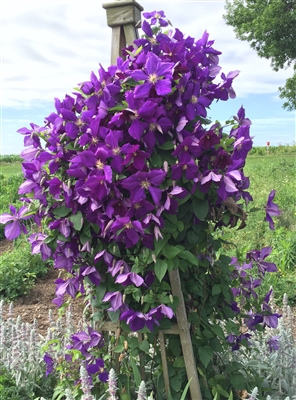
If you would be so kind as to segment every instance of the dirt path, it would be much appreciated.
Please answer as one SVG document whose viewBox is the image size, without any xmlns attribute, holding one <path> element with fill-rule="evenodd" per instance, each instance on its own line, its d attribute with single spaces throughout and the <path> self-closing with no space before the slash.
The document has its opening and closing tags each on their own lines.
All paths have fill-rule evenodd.
<svg viewBox="0 0 296 400">
<path fill-rule="evenodd" d="M 52 311 L 52 317 L 55 321 L 59 315 L 57 307 L 51 302 L 55 297 L 55 286 L 54 282 L 58 277 L 60 271 L 52 269 L 46 276 L 37 279 L 36 284 L 28 294 L 17 299 L 13 304 L 13 313 L 12 317 L 16 319 L 20 315 L 22 322 L 33 323 L 35 318 L 38 322 L 38 332 L 42 335 L 46 335 L 49 324 L 48 318 L 49 310 L 50 308 Z M 77 326 L 82 316 L 84 306 L 82 298 L 71 301 L 71 307 L 73 320 L 73 324 Z M 5 251 L 11 250 L 14 244 L 8 240 L 0 241 L 0 255 Z M 4 318 L 8 317 L 9 304 L 5 303 L 3 313 Z"/>
</svg>

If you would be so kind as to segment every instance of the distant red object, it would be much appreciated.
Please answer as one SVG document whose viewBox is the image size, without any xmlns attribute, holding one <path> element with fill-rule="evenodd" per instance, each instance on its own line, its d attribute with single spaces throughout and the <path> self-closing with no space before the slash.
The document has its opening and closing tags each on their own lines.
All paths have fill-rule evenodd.
<svg viewBox="0 0 296 400">
<path fill-rule="evenodd" d="M 270 146 L 270 142 L 267 142 L 267 146 Z"/>
</svg>

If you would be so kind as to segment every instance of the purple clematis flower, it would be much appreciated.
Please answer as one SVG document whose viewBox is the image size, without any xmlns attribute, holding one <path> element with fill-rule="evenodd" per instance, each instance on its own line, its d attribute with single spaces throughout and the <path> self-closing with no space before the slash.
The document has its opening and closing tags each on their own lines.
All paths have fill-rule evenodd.
<svg viewBox="0 0 296 400">
<path fill-rule="evenodd" d="M 267 203 L 265 207 L 266 211 L 266 219 L 269 224 L 269 228 L 272 230 L 274 230 L 274 223 L 272 219 L 272 217 L 278 216 L 282 213 L 281 212 L 278 206 L 274 203 L 273 202 L 276 192 L 275 190 L 272 190 L 269 195 Z"/>
<path fill-rule="evenodd" d="M 254 250 L 247 253 L 247 260 L 251 260 L 257 264 L 258 272 L 262 277 L 264 276 L 266 272 L 276 272 L 277 268 L 275 264 L 273 263 L 268 262 L 264 261 L 270 254 L 273 248 L 269 247 L 265 247 L 261 250 Z"/>
<path fill-rule="evenodd" d="M 162 304 L 156 308 L 150 310 L 148 314 L 150 316 L 152 316 L 158 320 L 160 320 L 165 316 L 170 319 L 172 319 L 175 315 L 173 311 L 170 307 L 165 306 L 165 305 Z"/>
<path fill-rule="evenodd" d="M 10 221 L 13 222 L 5 226 L 5 236 L 8 240 L 12 240 L 19 236 L 22 232 L 26 234 L 28 233 L 28 232 L 25 226 L 21 221 L 26 220 L 32 217 L 32 215 L 24 215 L 28 212 L 28 208 L 27 206 L 23 206 L 17 211 L 15 207 L 11 204 L 9 207 L 12 213 L 12 215 L 8 213 L 3 213 L 0 217 L 0 222 L 1 224 L 5 224 Z"/>
<path fill-rule="evenodd" d="M 270 354 L 273 351 L 279 350 L 280 346 L 279 341 L 280 336 L 278 335 L 274 336 L 271 337 L 271 338 L 267 340 L 267 344 L 269 348 Z"/>
<path fill-rule="evenodd" d="M 147 314 L 143 314 L 142 312 L 136 312 L 132 310 L 127 310 L 120 316 L 120 320 L 125 320 L 126 322 L 129 326 L 134 332 L 138 331 L 144 328 L 145 324 L 151 332 L 154 324 L 159 325 L 159 322 L 154 318 L 153 318 Z"/>
<path fill-rule="evenodd" d="M 54 362 L 52 357 L 49 353 L 45 353 L 43 359 L 46 364 L 46 377 L 53 372 L 54 366 Z"/>
<path fill-rule="evenodd" d="M 73 344 L 71 348 L 81 351 L 81 352 L 86 358 L 90 358 L 89 350 L 93 348 L 93 347 L 97 347 L 100 348 L 104 346 L 104 339 L 102 335 L 89 326 L 88 327 L 88 332 L 83 331 L 75 333 L 71 337 Z"/>
<path fill-rule="evenodd" d="M 138 172 L 123 180 L 121 184 L 123 188 L 129 190 L 131 194 L 131 201 L 136 204 L 142 200 L 146 199 L 145 190 L 149 191 L 152 197 L 155 204 L 159 206 L 162 192 L 159 188 L 167 174 L 164 170 L 158 169 L 160 170 L 150 170 L 150 172 Z"/>
<path fill-rule="evenodd" d="M 145 70 L 136 70 L 131 72 L 131 77 L 137 81 L 144 81 L 144 83 L 135 87 L 134 94 L 134 98 L 148 98 L 150 93 L 151 89 L 154 88 L 158 96 L 164 96 L 172 92 L 172 71 L 174 64 L 169 62 L 164 62 L 158 57 L 153 53 L 147 53 L 147 59 L 145 65 Z"/>
<path fill-rule="evenodd" d="M 128 272 L 130 273 L 126 273 L 118 275 L 115 282 L 121 284 L 122 286 L 126 286 L 134 284 L 137 287 L 141 286 L 144 282 L 144 279 L 139 275 L 133 272 Z"/>
<path fill-rule="evenodd" d="M 95 267 L 93 266 L 89 266 L 87 267 L 82 267 L 81 270 L 81 275 L 85 277 L 87 276 L 89 279 L 95 286 L 99 286 L 99 285 L 101 281 L 101 277 L 99 273 Z"/>
<path fill-rule="evenodd" d="M 230 263 L 230 265 L 233 265 L 238 276 L 243 278 L 246 277 L 247 274 L 246 274 L 245 270 L 252 269 L 253 266 L 252 263 L 244 263 L 241 265 L 237 262 L 237 258 L 232 258 L 232 260 Z"/>
<path fill-rule="evenodd" d="M 140 240 L 140 235 L 144 235 L 144 230 L 141 223 L 138 221 L 131 221 L 129 217 L 118 217 L 115 222 L 111 226 L 111 232 L 114 232 L 113 237 L 121 241 L 125 242 L 127 248 L 134 246 Z"/>
<path fill-rule="evenodd" d="M 111 306 L 110 310 L 115 311 L 116 311 L 122 306 L 123 302 L 122 294 L 121 293 L 117 291 L 118 292 L 110 292 L 106 293 L 103 299 L 102 298 L 102 302 L 106 302 L 109 301 L 111 302 Z"/>
<path fill-rule="evenodd" d="M 156 25 L 157 21 L 163 27 L 164 27 L 168 26 L 168 22 L 164 19 L 165 17 L 164 11 L 154 11 L 152 12 L 147 12 L 143 13 L 144 18 L 149 19 L 151 19 L 150 24 L 152 25 Z"/>
<path fill-rule="evenodd" d="M 36 254 L 41 253 L 42 259 L 43 260 L 45 260 L 49 258 L 52 252 L 51 250 L 48 246 L 44 241 L 48 236 L 41 233 L 36 233 L 31 235 L 28 239 L 31 244 L 32 248 L 32 254 Z"/>
</svg>

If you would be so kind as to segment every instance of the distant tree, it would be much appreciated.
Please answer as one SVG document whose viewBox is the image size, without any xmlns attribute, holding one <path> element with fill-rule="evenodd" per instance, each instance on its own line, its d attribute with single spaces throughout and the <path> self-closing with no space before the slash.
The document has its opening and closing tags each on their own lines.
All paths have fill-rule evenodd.
<svg viewBox="0 0 296 400">
<path fill-rule="evenodd" d="M 287 79 L 285 86 L 279 88 L 280 93 L 280 97 L 286 100 L 283 106 L 287 110 L 291 111 L 296 109 L 296 67 L 295 63 L 296 59 L 296 0 L 226 0 L 225 8 L 226 12 L 224 18 L 227 24 L 233 27 L 238 39 L 248 41 L 251 47 L 256 50 L 259 56 L 265 58 L 270 59 L 272 68 L 277 71 L 290 66 L 294 66 L 294 72 L 291 78 Z"/>
</svg>

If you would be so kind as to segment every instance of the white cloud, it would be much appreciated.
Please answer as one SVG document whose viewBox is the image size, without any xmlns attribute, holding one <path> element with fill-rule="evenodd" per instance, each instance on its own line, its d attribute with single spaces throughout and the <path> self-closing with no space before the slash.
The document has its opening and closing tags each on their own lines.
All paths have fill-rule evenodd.
<svg viewBox="0 0 296 400">
<path fill-rule="evenodd" d="M 100 63 L 107 67 L 110 59 L 111 31 L 106 22 L 106 13 L 102 6 L 102 2 L 89 0 L 79 1 L 62 0 L 24 1 L 6 1 L 2 2 L 2 106 L 20 108 L 38 107 L 43 102 L 51 102 L 55 96 L 61 98 L 80 82 L 88 79 L 92 69 L 96 72 Z M 244 97 L 252 93 L 276 93 L 278 88 L 290 74 L 290 71 L 275 72 L 271 69 L 269 61 L 258 58 L 255 52 L 249 48 L 249 45 L 236 39 L 232 28 L 226 25 L 222 17 L 224 10 L 224 1 L 140 1 L 146 11 L 164 9 L 167 15 L 174 25 L 188 35 L 198 39 L 206 29 L 210 34 L 210 38 L 215 39 L 215 47 L 223 52 L 220 59 L 223 71 L 240 70 L 241 74 L 236 80 L 235 87 L 238 96 Z"/>
</svg>

